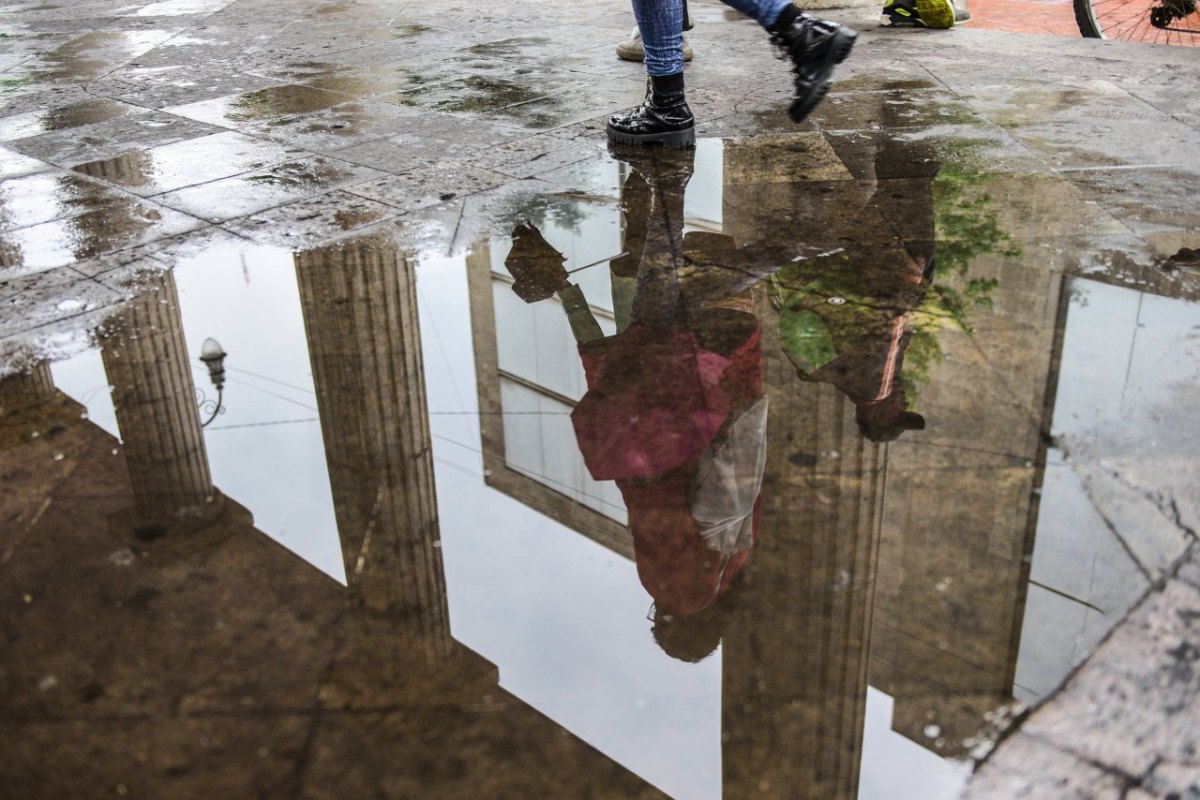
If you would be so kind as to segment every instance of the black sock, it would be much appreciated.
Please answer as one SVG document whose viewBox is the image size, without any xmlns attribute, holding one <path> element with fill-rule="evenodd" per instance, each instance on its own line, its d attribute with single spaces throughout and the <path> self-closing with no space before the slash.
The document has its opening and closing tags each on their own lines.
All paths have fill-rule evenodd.
<svg viewBox="0 0 1200 800">
<path fill-rule="evenodd" d="M 793 4 L 788 4 L 780 13 L 775 23 L 768 29 L 773 32 L 782 32 L 790 28 L 792 22 L 802 14 L 801 10 Z"/>
<path fill-rule="evenodd" d="M 652 87 L 655 94 L 661 95 L 683 93 L 684 91 L 684 77 L 682 72 L 664 76 L 651 76 Z"/>
</svg>

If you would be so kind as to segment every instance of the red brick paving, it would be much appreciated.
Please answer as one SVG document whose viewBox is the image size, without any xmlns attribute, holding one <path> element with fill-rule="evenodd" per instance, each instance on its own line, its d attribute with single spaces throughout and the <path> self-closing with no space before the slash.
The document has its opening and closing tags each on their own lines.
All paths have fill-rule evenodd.
<svg viewBox="0 0 1200 800">
<path fill-rule="evenodd" d="M 1080 33 L 1075 21 L 1071 0 L 967 0 L 973 18 L 969 25 L 973 27 L 1007 31 L 1063 35 L 1079 38 Z"/>
<path fill-rule="evenodd" d="M 967 0 L 973 18 L 969 25 L 981 28 L 1019 32 L 1048 34 L 1080 37 L 1080 31 L 1075 21 L 1072 0 L 973 0 Z M 1171 43 L 1200 46 L 1200 35 L 1194 36 L 1173 37 Z M 1200 27 L 1200 23 L 1194 13 L 1190 18 L 1177 24 L 1194 29 Z M 1132 0 L 1130 6 L 1148 5 L 1147 0 Z"/>
</svg>

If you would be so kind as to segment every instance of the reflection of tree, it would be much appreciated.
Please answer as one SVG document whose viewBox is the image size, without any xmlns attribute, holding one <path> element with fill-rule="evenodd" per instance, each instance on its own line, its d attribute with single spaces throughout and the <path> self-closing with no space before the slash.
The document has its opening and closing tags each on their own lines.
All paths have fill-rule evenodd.
<svg viewBox="0 0 1200 800">
<path fill-rule="evenodd" d="M 579 235 L 582 223 L 589 215 L 585 205 L 576 199 L 568 197 L 552 195 L 540 195 L 530 199 L 519 207 L 514 216 L 513 222 L 525 221 L 540 229 L 549 224 Z"/>
<path fill-rule="evenodd" d="M 974 333 L 970 318 L 976 308 L 992 308 L 991 295 L 1000 283 L 997 278 L 970 277 L 969 266 L 979 255 L 992 254 L 1011 259 L 1018 257 L 1022 251 L 999 226 L 989 194 L 973 191 L 993 180 L 991 175 L 969 174 L 952 165 L 946 165 L 937 173 L 932 186 L 936 246 L 930 290 L 913 316 L 914 334 L 906 355 L 906 371 L 902 378 L 911 403 L 916 401 L 918 386 L 929 383 L 931 369 L 942 360 L 942 351 L 936 337 L 941 330 L 952 327 L 969 334 Z"/>
<path fill-rule="evenodd" d="M 227 113 L 226 118 L 231 121 L 246 121 L 265 118 L 271 115 L 272 108 L 271 95 L 267 90 L 259 90 L 244 94 L 235 100 L 232 105 L 238 112 Z"/>
<path fill-rule="evenodd" d="M 969 175 L 952 166 L 942 167 L 933 183 L 934 219 L 937 241 L 934 291 L 941 296 L 944 305 L 963 329 L 971 331 L 967 318 L 974 307 L 991 308 L 990 294 L 998 284 L 997 279 L 972 278 L 960 289 L 943 283 L 948 276 L 966 277 L 969 265 L 978 255 L 993 254 L 1011 259 L 1018 257 L 1021 251 L 999 227 L 995 214 L 991 211 L 992 199 L 986 192 L 970 197 L 972 187 L 985 185 L 993 179 L 990 175 Z M 944 280 L 940 286 L 935 279 L 940 277 Z"/>
</svg>

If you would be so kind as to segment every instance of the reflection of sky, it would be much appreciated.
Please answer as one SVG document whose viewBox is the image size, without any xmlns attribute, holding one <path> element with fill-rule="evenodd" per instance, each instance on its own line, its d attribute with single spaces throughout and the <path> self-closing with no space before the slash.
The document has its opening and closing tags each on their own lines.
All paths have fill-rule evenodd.
<svg viewBox="0 0 1200 800">
<path fill-rule="evenodd" d="M 1132 289 L 1072 278 L 1065 284 L 1070 294 L 1051 433 L 1069 449 L 1094 447 L 1100 440 L 1129 448 L 1129 452 L 1155 452 L 1164 458 L 1185 454 L 1192 459 L 1200 441 L 1186 401 L 1200 382 L 1200 350 L 1194 332 L 1200 328 L 1200 304 L 1153 296 Z M 1085 492 L 1083 477 L 1066 461 L 1069 453 L 1051 447 L 1041 495 L 1031 577 L 1016 675 L 1017 697 L 1029 701 L 1055 688 L 1075 664 L 1088 654 L 1149 585 Z"/>
<path fill-rule="evenodd" d="M 890 696 L 873 688 L 868 688 L 863 743 L 863 765 L 860 773 L 859 800 L 933 800 L 955 798 L 961 792 L 970 774 L 969 764 L 945 761 L 933 752 L 891 730 L 894 701 Z"/>
</svg>

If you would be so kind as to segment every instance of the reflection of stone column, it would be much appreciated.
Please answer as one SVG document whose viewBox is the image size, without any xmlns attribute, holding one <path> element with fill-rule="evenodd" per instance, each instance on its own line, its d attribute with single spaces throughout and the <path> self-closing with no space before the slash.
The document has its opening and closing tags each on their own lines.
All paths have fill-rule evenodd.
<svg viewBox="0 0 1200 800">
<path fill-rule="evenodd" d="M 13 375 L 0 379 L 0 411 L 34 405 L 55 397 L 55 388 L 48 361 L 41 361 L 25 373 Z"/>
<path fill-rule="evenodd" d="M 449 653 L 450 638 L 441 555 L 431 447 L 416 304 L 414 265 L 381 240 L 364 240 L 296 254 L 296 263 L 305 323 L 347 580 L 359 602 L 370 610 L 411 620 L 427 657 L 437 658 Z"/>
<path fill-rule="evenodd" d="M 108 159 L 90 162 L 76 166 L 74 170 L 90 177 L 100 178 L 124 186 L 148 186 L 156 168 L 152 157 L 144 151 L 130 150 Z"/>
<path fill-rule="evenodd" d="M 196 394 L 180 316 L 178 299 L 173 273 L 165 272 L 156 277 L 151 289 L 130 302 L 104 326 L 102 358 L 113 393 L 114 406 L 135 494 L 135 505 L 139 524 L 165 525 L 207 518 L 218 510 L 196 405 Z"/>
<path fill-rule="evenodd" d="M 998 278 L 992 310 L 976 314 L 974 336 L 949 330 L 939 336 L 944 356 L 921 395 L 920 409 L 934 424 L 918 438 L 902 439 L 890 445 L 888 494 L 884 517 L 872 684 L 894 697 L 892 728 L 927 748 L 946 755 L 963 755 L 984 725 L 984 714 L 1011 701 L 1038 509 L 1038 493 L 1045 456 L 1044 420 L 1049 420 L 1060 305 L 1063 275 L 1052 270 L 1034 270 L 986 255 L 972 264 L 972 275 Z"/>
<path fill-rule="evenodd" d="M 764 350 L 770 410 L 767 482 L 764 486 L 761 533 L 737 599 L 737 618 L 723 644 L 723 772 L 726 797 L 853 799 L 857 795 L 867 684 L 868 652 L 874 602 L 874 583 L 883 494 L 885 449 L 862 438 L 854 421 L 854 406 L 832 386 L 800 383 L 783 354 L 772 326 L 764 326 Z M 772 312 L 760 303 L 764 316 Z"/>
</svg>

